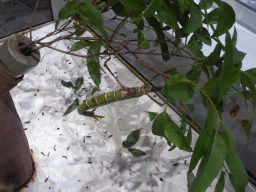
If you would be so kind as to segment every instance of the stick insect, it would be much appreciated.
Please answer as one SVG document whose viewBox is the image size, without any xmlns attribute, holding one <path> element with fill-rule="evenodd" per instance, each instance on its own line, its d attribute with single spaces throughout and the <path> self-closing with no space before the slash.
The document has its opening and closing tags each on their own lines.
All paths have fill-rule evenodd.
<svg viewBox="0 0 256 192">
<path fill-rule="evenodd" d="M 129 99 L 139 97 L 143 95 L 148 95 L 149 97 L 148 93 L 153 92 L 158 92 L 163 90 L 163 87 L 152 87 L 148 86 L 150 82 L 158 76 L 158 74 L 148 81 L 147 83 L 140 87 L 125 87 L 112 72 L 109 68 L 107 64 L 107 62 L 111 59 L 110 57 L 105 61 L 104 66 L 121 86 L 121 89 L 115 91 L 102 94 L 83 101 L 83 103 L 78 106 L 78 112 L 80 115 L 93 117 L 97 120 L 99 120 L 99 118 L 104 118 L 104 116 L 95 115 L 94 112 L 96 108 L 102 106 L 115 102 Z M 87 111 L 91 109 L 94 109 L 91 111 Z"/>
<path fill-rule="evenodd" d="M 122 86 L 122 88 L 116 91 L 106 93 L 102 94 L 99 95 L 83 101 L 83 103 L 78 106 L 78 113 L 81 115 L 93 117 L 97 120 L 100 118 L 104 118 L 104 116 L 95 115 L 94 112 L 95 111 L 97 107 L 103 106 L 114 102 L 125 100 L 142 96 L 147 94 L 151 92 L 155 92 L 162 91 L 162 88 L 145 86 L 137 87 L 126 87 Z M 91 111 L 87 111 L 91 109 L 94 109 Z"/>
</svg>

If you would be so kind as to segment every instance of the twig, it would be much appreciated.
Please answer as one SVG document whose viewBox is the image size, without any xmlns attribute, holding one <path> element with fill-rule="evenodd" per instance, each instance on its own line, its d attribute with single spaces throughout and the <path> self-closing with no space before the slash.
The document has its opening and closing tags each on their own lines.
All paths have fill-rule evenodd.
<svg viewBox="0 0 256 192">
<path fill-rule="evenodd" d="M 131 50 L 122 42 L 122 43 L 125 48 L 126 49 L 130 52 L 128 53 L 131 53 L 140 64 L 145 67 L 158 74 L 169 77 L 170 79 L 171 75 L 167 74 L 164 73 L 158 70 L 157 70 L 150 66 L 139 58 L 136 54 L 138 53 L 135 53 Z"/>
<path fill-rule="evenodd" d="M 112 35 L 109 40 L 110 44 L 113 39 L 115 35 L 118 31 L 119 29 L 120 31 L 120 29 L 124 24 L 124 23 L 128 18 L 129 17 L 136 12 L 138 11 L 135 10 L 133 11 L 121 21 L 112 34 Z"/>
<path fill-rule="evenodd" d="M 86 26 L 84 26 L 74 32 L 68 35 L 64 36 L 60 36 L 52 41 L 51 42 L 43 43 L 39 42 L 42 40 L 35 42 L 35 44 L 41 44 L 44 46 L 39 46 L 33 49 L 34 50 L 41 49 L 41 48 L 46 46 L 47 45 L 45 44 L 50 45 L 58 41 L 65 39 L 67 39 L 75 34 L 80 31 L 88 27 Z"/>
<path fill-rule="evenodd" d="M 110 6 L 117 1 L 114 1 L 112 2 L 103 8 L 100 12 L 101 13 L 104 11 Z"/>
<path fill-rule="evenodd" d="M 35 15 L 35 13 L 36 11 L 40 0 L 37 0 L 37 2 L 34 9 L 32 16 L 29 23 L 30 25 L 30 39 L 32 42 L 32 21 Z"/>
<path fill-rule="evenodd" d="M 122 88 L 126 87 L 119 81 L 117 77 L 115 77 L 115 76 L 112 72 L 107 65 L 107 62 L 111 59 L 110 55 L 109 57 L 104 63 L 104 67 L 108 68 L 107 69 L 115 79 L 119 84 L 121 87 Z"/>
<path fill-rule="evenodd" d="M 57 34 L 63 31 L 65 28 L 61 28 L 63 29 L 58 29 L 56 32 L 56 30 L 52 32 L 47 34 L 46 36 L 36 40 L 30 42 L 30 43 L 20 46 L 19 45 L 19 49 L 20 49 L 30 46 L 34 44 L 36 44 L 41 41 L 49 37 Z M 66 26 L 67 25 L 75 19 L 71 19 L 67 22 Z M 39 48 L 35 48 L 38 49 L 43 48 L 41 47 Z M 75 27 L 71 27 L 69 28 L 73 28 Z M 32 51 L 35 50 L 34 48 Z"/>
</svg>

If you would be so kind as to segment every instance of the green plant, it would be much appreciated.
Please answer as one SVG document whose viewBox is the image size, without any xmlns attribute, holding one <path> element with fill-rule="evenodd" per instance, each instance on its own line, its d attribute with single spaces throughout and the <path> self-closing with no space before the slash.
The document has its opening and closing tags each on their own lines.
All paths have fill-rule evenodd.
<svg viewBox="0 0 256 192">
<path fill-rule="evenodd" d="M 239 121 L 249 141 L 253 118 L 256 118 L 256 90 L 255 86 L 256 80 L 256 68 L 245 71 L 241 70 L 243 58 L 246 54 L 236 49 L 237 35 L 236 29 L 231 37 L 229 30 L 235 23 L 235 13 L 230 5 L 220 0 L 201 0 L 198 5 L 192 0 L 109 0 L 103 1 L 75 0 L 68 3 L 59 11 L 59 19 L 56 23 L 56 28 L 54 32 L 48 34 L 45 38 L 63 31 L 76 30 L 68 35 L 60 37 L 50 42 L 42 42 L 43 38 L 34 41 L 30 44 L 40 44 L 38 48 L 47 47 L 68 54 L 86 58 L 87 66 L 91 77 L 98 88 L 101 82 L 101 76 L 99 62 L 99 57 L 104 56 L 110 59 L 112 55 L 118 54 L 122 55 L 131 54 L 140 64 L 166 79 L 163 93 L 170 102 L 180 103 L 180 110 L 186 112 L 189 116 L 194 117 L 192 105 L 184 103 L 192 99 L 196 89 L 200 91 L 202 102 L 207 110 L 205 122 L 193 151 L 191 147 L 191 129 L 185 137 L 186 123 L 185 114 L 182 118 L 182 126 L 180 127 L 174 123 L 166 110 L 159 114 L 149 111 L 153 134 L 166 138 L 171 150 L 177 147 L 182 150 L 193 152 L 191 161 L 187 175 L 189 192 L 198 192 L 206 190 L 222 169 L 228 169 L 229 177 L 235 190 L 239 192 L 245 191 L 245 187 L 248 182 L 248 176 L 243 164 L 236 152 L 234 136 L 231 130 L 224 122 L 222 116 L 226 115 Z M 195 62 L 181 67 L 189 67 L 190 71 L 186 75 L 178 74 L 176 67 L 170 66 L 169 70 L 161 71 L 152 67 L 138 57 L 139 54 L 162 55 L 163 61 L 168 61 L 171 56 L 186 57 L 180 52 L 186 48 L 193 53 L 194 57 L 189 58 Z M 253 103 L 253 111 L 248 117 L 235 117 L 240 107 L 235 105 L 228 114 L 223 114 L 223 101 L 224 97 L 237 97 L 245 100 L 252 99 Z M 136 28 L 132 33 L 137 33 L 137 50 L 131 50 L 125 43 L 133 41 L 118 31 L 127 23 L 135 24 Z M 114 29 L 105 26 L 101 14 L 111 10 L 117 15 L 112 19 L 120 19 L 120 24 Z M 78 40 L 68 52 L 54 48 L 50 45 L 62 39 Z M 145 39 L 143 32 L 145 28 L 152 28 L 158 38 L 152 40 Z M 100 34 L 96 37 L 81 37 L 88 27 L 95 29 Z M 210 55 L 205 56 L 202 51 L 203 45 L 211 46 L 213 41 L 217 43 Z M 75 87 L 69 82 L 62 82 L 63 86 L 72 87 L 77 91 L 83 83 L 83 79 L 79 78 Z M 149 52 L 145 51 L 150 47 L 149 41 L 155 41 L 155 47 L 161 48 L 161 53 Z M 65 115 L 86 104 L 80 104 L 76 99 L 65 113 Z M 224 191 L 224 176 L 222 172 L 215 191 Z M 227 92 L 234 84 L 243 88 L 242 92 Z M 108 46 L 113 42 L 120 45 L 121 49 L 112 51 Z M 203 73 L 207 76 L 208 80 L 202 84 L 198 84 L 200 77 Z M 88 49 L 88 55 L 81 55 L 74 53 L 80 49 Z M 164 32 L 172 29 L 174 36 L 168 39 Z M 121 86 L 125 87 L 115 76 L 107 66 L 107 60 L 104 66 L 115 78 Z M 201 159 L 196 177 L 192 172 L 198 163 Z M 225 34 L 225 44 L 221 44 L 219 37 Z M 125 40 L 115 40 L 116 35 L 120 35 L 126 38 Z M 66 23 L 59 27 L 59 21 L 68 19 Z M 175 48 L 168 51 L 168 44 L 173 44 Z M 185 45 L 181 47 L 180 40 L 185 38 Z M 218 6 L 215 10 L 210 10 L 214 3 Z M 101 46 L 105 46 L 105 52 L 100 51 Z M 73 21 L 73 28 L 66 27 Z M 107 34 L 106 30 L 111 31 L 111 35 Z"/>
</svg>

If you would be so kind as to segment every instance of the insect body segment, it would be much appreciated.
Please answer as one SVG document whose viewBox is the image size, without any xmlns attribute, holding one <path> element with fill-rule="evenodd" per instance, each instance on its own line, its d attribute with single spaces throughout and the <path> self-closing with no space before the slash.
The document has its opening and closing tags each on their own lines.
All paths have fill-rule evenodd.
<svg viewBox="0 0 256 192">
<path fill-rule="evenodd" d="M 150 92 L 160 91 L 163 89 L 161 88 L 147 87 L 141 86 L 143 87 L 126 87 L 122 89 L 115 91 L 102 94 L 99 95 L 86 100 L 78 107 L 78 111 L 81 113 L 82 113 L 90 109 L 92 109 L 101 106 L 117 101 L 124 100 L 132 98 L 141 96 L 146 94 Z"/>
</svg>

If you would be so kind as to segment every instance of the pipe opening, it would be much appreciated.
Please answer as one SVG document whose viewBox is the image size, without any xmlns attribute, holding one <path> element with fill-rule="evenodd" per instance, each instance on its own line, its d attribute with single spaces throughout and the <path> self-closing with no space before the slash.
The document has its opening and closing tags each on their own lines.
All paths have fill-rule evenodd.
<svg viewBox="0 0 256 192">
<path fill-rule="evenodd" d="M 30 51 L 30 47 L 26 47 L 19 49 L 22 54 L 26 56 L 30 56 L 32 52 Z M 18 47 L 20 47 L 26 44 L 22 42 L 21 41 L 18 45 Z"/>
</svg>

